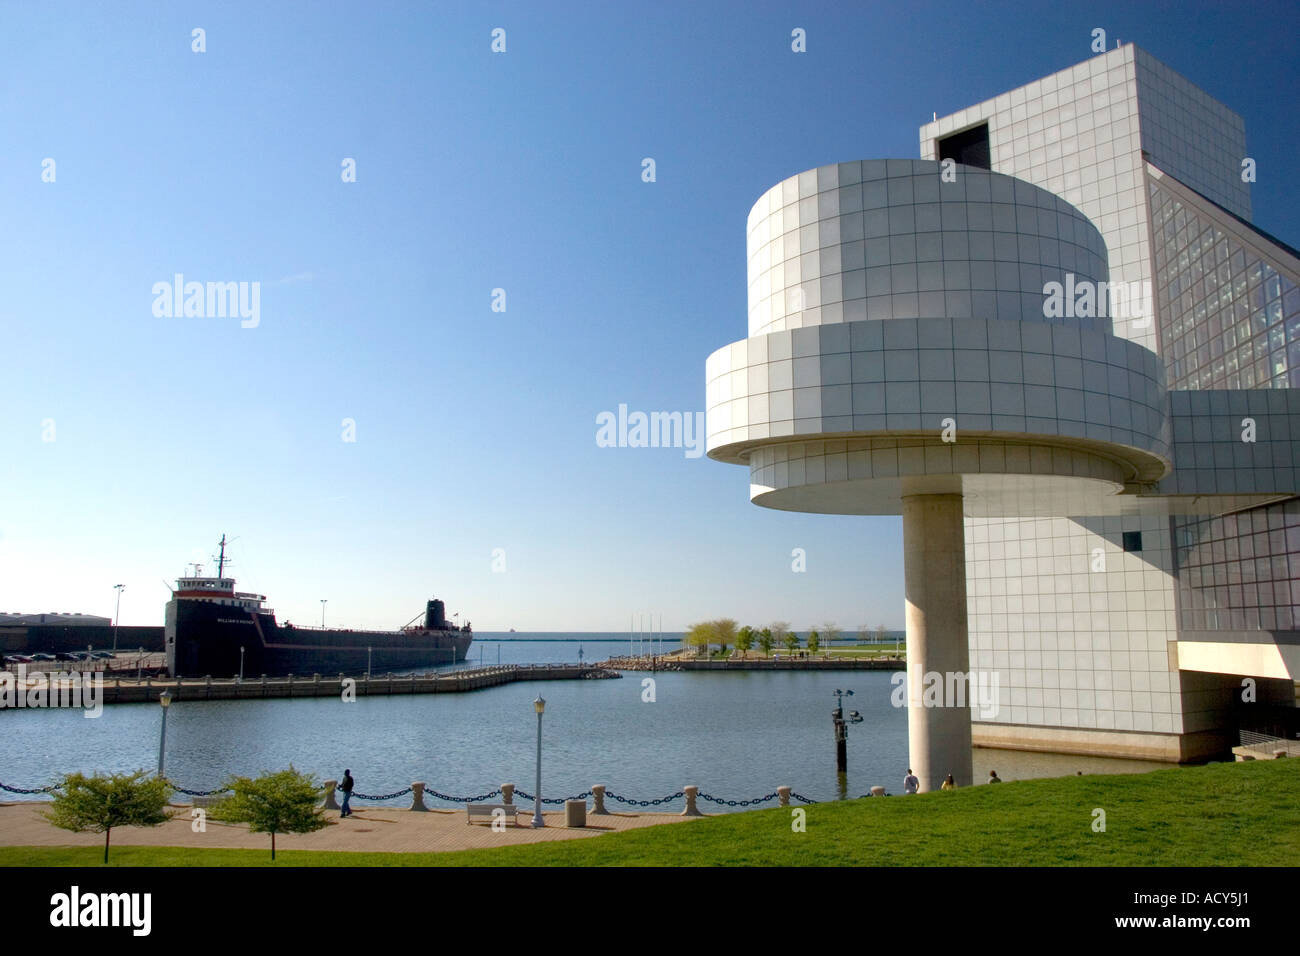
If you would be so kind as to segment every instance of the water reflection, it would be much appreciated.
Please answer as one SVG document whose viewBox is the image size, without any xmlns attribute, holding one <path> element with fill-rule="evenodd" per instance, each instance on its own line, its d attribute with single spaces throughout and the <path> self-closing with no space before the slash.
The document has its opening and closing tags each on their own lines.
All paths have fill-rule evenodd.
<svg viewBox="0 0 1300 956">
<path fill-rule="evenodd" d="M 540 688 L 547 700 L 544 746 L 545 792 L 558 796 L 581 793 L 602 782 L 614 793 L 638 799 L 659 798 L 692 784 L 719 798 L 741 800 L 770 793 L 783 784 L 814 800 L 857 798 L 878 784 L 898 794 L 907 766 L 906 711 L 891 706 L 888 672 L 832 673 L 799 672 L 679 673 L 656 673 L 656 703 L 642 702 L 642 673 L 616 680 L 519 683 L 466 694 L 361 697 L 354 703 L 323 699 L 174 702 L 168 716 L 167 767 L 173 781 L 192 790 L 216 787 L 231 773 L 252 774 L 293 764 L 322 778 L 338 777 L 345 765 L 352 768 L 360 793 L 389 793 L 420 779 L 441 792 L 464 796 L 489 791 L 508 781 L 528 789 L 534 773 L 535 717 L 531 702 Z M 12 711 L 0 716 L 6 731 L 0 738 L 0 782 L 21 787 L 43 786 L 68 771 L 123 771 L 157 766 L 158 705 L 109 705 L 99 719 L 84 719 L 79 711 Z M 991 767 L 1005 780 L 1084 773 L 1133 772 L 1167 766 L 1144 761 L 975 749 L 975 778 L 982 783 Z M 855 704 L 866 720 L 848 729 L 848 774 L 836 774 L 831 691 L 847 683 L 856 691 Z"/>
</svg>

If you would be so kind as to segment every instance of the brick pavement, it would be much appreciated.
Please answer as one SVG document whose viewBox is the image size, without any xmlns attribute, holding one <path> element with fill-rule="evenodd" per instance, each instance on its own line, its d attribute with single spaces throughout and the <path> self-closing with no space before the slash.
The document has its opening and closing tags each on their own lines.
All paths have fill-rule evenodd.
<svg viewBox="0 0 1300 956">
<path fill-rule="evenodd" d="M 324 811 L 331 825 L 312 834 L 277 834 L 277 850 L 318 850 L 372 852 L 439 852 L 591 837 L 606 833 L 699 819 L 670 813 L 614 813 L 600 816 L 588 815 L 586 829 L 565 829 L 563 811 L 544 812 L 546 827 L 538 830 L 525 825 L 531 818 L 531 809 L 519 815 L 519 825 L 496 833 L 487 822 L 467 826 L 465 809 L 437 809 L 422 813 L 396 809 L 362 808 L 343 820 L 337 811 Z M 206 821 L 206 833 L 193 833 L 189 805 L 172 807 L 177 815 L 167 823 L 154 828 L 119 828 L 112 831 L 112 846 L 178 846 L 269 849 L 269 834 L 251 834 L 245 825 Z M 39 814 L 50 804 L 42 802 L 0 803 L 0 846 L 103 846 L 103 834 L 70 832 L 56 828 Z"/>
</svg>

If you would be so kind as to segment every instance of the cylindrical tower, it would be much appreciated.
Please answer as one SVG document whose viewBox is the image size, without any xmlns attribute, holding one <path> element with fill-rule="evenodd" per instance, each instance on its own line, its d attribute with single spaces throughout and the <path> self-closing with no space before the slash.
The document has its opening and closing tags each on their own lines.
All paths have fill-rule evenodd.
<svg viewBox="0 0 1300 956">
<path fill-rule="evenodd" d="M 750 466 L 750 500 L 765 507 L 832 514 L 902 514 L 904 521 L 910 756 L 923 790 L 934 789 L 949 772 L 960 786 L 971 783 L 970 707 L 1003 703 L 970 699 L 989 684 L 968 671 L 964 517 L 1125 513 L 1170 470 L 1163 363 L 1150 351 L 1111 333 L 1106 245 L 1087 217 L 1054 194 L 1009 176 L 971 167 L 910 160 L 871 160 L 818 167 L 772 187 L 753 207 L 748 222 L 749 337 L 713 352 L 706 364 L 708 454 L 717 460 Z"/>
</svg>

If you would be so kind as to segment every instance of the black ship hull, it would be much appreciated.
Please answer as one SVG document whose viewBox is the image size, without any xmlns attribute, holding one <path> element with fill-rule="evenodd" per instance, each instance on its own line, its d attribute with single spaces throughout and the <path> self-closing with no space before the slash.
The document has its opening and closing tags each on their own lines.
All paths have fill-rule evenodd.
<svg viewBox="0 0 1300 956">
<path fill-rule="evenodd" d="M 222 604 L 188 600 L 174 600 L 167 605 L 165 631 L 168 671 L 173 677 L 230 677 L 242 674 L 247 677 L 325 674 L 377 673 L 449 664 L 465 660 L 473 633 L 453 628 L 387 632 L 308 628 L 278 625 L 273 614 L 257 613 Z"/>
</svg>

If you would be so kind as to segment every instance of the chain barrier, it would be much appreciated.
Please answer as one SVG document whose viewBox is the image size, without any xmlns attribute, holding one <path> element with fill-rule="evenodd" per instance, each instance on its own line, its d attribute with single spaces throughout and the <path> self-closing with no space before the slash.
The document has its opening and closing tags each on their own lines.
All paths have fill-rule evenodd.
<svg viewBox="0 0 1300 956">
<path fill-rule="evenodd" d="M 656 799 L 638 801 L 606 790 L 605 797 L 624 805 L 642 807 L 659 806 L 685 797 L 684 790 Z M 776 792 L 746 800 L 726 800 L 700 791 L 697 797 L 715 804 L 731 807 L 748 807 L 768 802 L 779 797 Z M 448 802 L 465 804 L 485 801 L 501 795 L 502 791 L 498 789 L 480 795 L 461 797 L 447 794 L 425 787 L 424 794 Z M 63 788 L 63 784 L 55 784 L 45 787 L 28 789 L 15 787 L 0 783 L 0 789 L 10 793 L 26 795 L 49 793 Z M 380 795 L 369 795 L 354 791 L 352 795 L 355 799 L 370 801 L 382 801 L 395 799 L 413 793 L 413 788 L 408 787 L 392 793 Z M 225 787 L 208 790 L 193 790 L 180 787 L 172 787 L 178 793 L 190 796 L 209 796 L 230 792 L 230 788 Z M 563 798 L 543 798 L 542 804 L 561 805 L 570 800 L 584 800 L 594 795 L 590 790 L 571 797 Z M 807 805 L 819 802 L 792 791 L 790 797 Z M 516 789 L 514 795 L 524 801 L 533 802 L 534 796 L 522 790 Z"/>
<path fill-rule="evenodd" d="M 593 795 L 592 791 L 587 791 L 572 797 L 564 798 L 542 798 L 542 804 L 562 805 L 568 800 L 584 800 Z M 521 790 L 517 789 L 514 791 L 514 795 L 526 801 L 534 801 L 536 797 Z"/>
<path fill-rule="evenodd" d="M 725 800 L 700 792 L 697 797 L 719 805 L 725 805 L 731 807 L 746 807 L 770 801 L 777 798 L 778 794 L 774 792 L 764 796 L 746 800 Z"/>
<path fill-rule="evenodd" d="M 362 800 L 375 801 L 382 801 L 397 798 L 413 792 L 413 788 L 407 787 L 405 789 L 385 795 L 368 795 L 353 791 L 352 797 Z"/>
<path fill-rule="evenodd" d="M 606 791 L 605 797 L 627 805 L 644 807 L 661 805 L 684 797 L 684 791 L 679 791 L 671 795 L 662 798 L 651 800 L 636 800 L 624 797 L 614 793 Z"/>
<path fill-rule="evenodd" d="M 439 799 L 455 803 L 471 803 L 485 801 L 501 794 L 501 790 L 497 789 L 488 793 L 477 796 L 465 797 L 458 797 L 441 793 L 426 787 L 425 793 Z"/>
<path fill-rule="evenodd" d="M 28 789 L 13 787 L 0 783 L 0 789 L 11 793 L 20 794 L 27 794 L 48 793 L 62 788 L 63 784 L 55 784 L 45 787 L 40 788 Z"/>
</svg>

